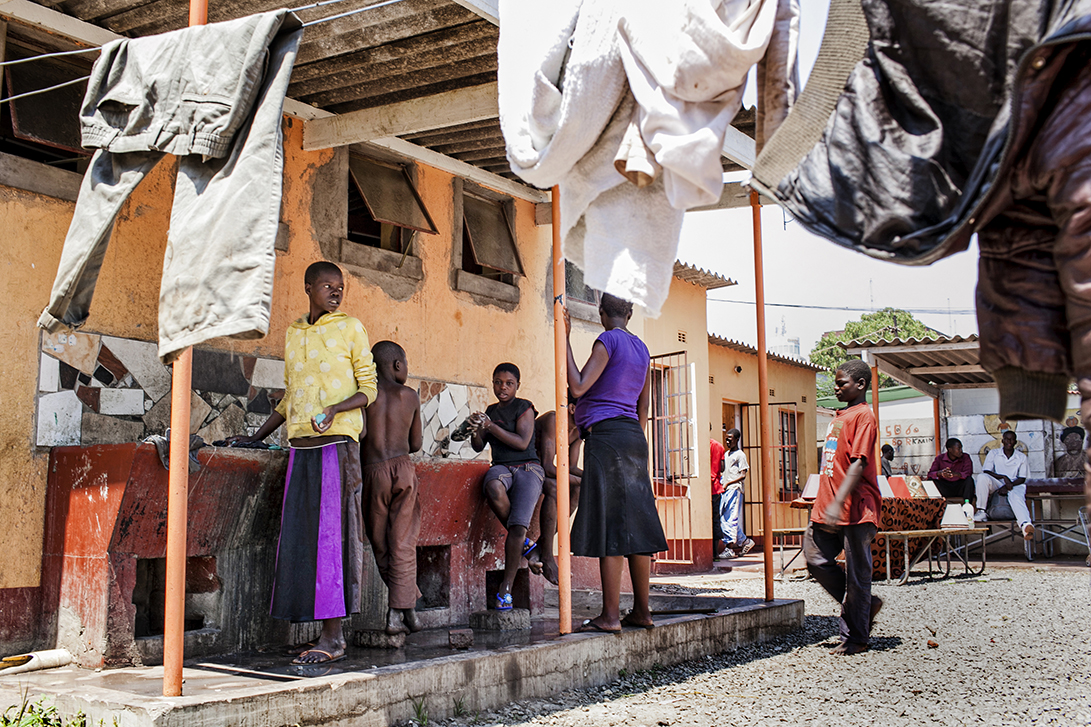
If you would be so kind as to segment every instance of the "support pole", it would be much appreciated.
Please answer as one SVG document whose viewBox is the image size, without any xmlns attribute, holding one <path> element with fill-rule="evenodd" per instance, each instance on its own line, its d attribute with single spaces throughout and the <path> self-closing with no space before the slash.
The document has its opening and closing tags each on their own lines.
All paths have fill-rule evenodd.
<svg viewBox="0 0 1091 727">
<path fill-rule="evenodd" d="M 943 451 L 942 447 L 940 425 L 941 425 L 940 416 L 940 401 L 938 396 L 933 399 L 934 440 L 935 455 L 938 456 Z"/>
<path fill-rule="evenodd" d="M 765 589 L 765 601 L 774 600 L 773 585 L 773 519 L 772 506 L 773 484 L 773 462 L 768 379 L 768 360 L 766 344 L 766 335 L 761 218 L 760 199 L 757 190 L 750 190 L 750 203 L 752 207 L 757 328 L 759 404 L 762 491 L 763 549 Z"/>
<path fill-rule="evenodd" d="M 873 412 L 876 423 L 876 429 L 877 433 L 875 441 L 875 451 L 874 453 L 876 466 L 875 471 L 881 474 L 881 434 L 879 402 L 879 370 L 877 364 L 871 366 L 872 380 L 872 404 Z"/>
<path fill-rule="evenodd" d="M 190 429 L 190 401 L 192 362 L 192 348 L 186 348 L 174 363 L 172 372 L 171 419 L 167 529 L 164 635 L 164 663 L 163 696 L 181 696 L 184 635 L 185 579 L 189 473 L 188 468 Z"/>
<path fill-rule="evenodd" d="M 567 338 L 565 333 L 563 304 L 565 299 L 566 276 L 564 259 L 561 253 L 559 191 L 555 185 L 551 192 L 551 211 L 554 301 L 555 360 L 556 374 L 555 430 L 556 444 L 556 489 L 559 598 L 559 630 L 561 634 L 572 633 L 570 530 L 569 454 L 567 358 Z"/>
<path fill-rule="evenodd" d="M 175 361 L 172 370 L 171 411 L 171 431 L 169 457 L 167 531 L 163 646 L 164 650 L 162 695 L 167 697 L 182 696 L 184 645 L 185 579 L 187 544 L 191 378 L 192 374 L 192 348 L 185 348 Z M 207 24 L 207 0 L 189 0 L 189 26 Z"/>
</svg>

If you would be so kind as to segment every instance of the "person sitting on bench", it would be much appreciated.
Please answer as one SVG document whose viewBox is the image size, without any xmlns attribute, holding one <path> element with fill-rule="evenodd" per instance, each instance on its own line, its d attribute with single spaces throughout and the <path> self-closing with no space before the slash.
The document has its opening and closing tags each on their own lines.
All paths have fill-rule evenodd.
<svg viewBox="0 0 1091 727">
<path fill-rule="evenodd" d="M 986 457 L 982 473 L 978 476 L 976 486 L 976 512 L 974 518 L 975 522 L 983 522 L 988 520 L 986 509 L 990 494 L 995 491 L 1007 496 L 1009 504 L 1023 533 L 1025 541 L 1033 539 L 1034 529 L 1026 503 L 1026 487 L 1025 483 L 1029 473 L 1029 467 L 1026 455 L 1016 450 L 1016 433 L 1011 430 L 1005 430 L 1002 436 L 1002 447 L 991 450 Z"/>
<path fill-rule="evenodd" d="M 935 458 L 926 477 L 934 483 L 942 496 L 963 502 L 967 500 L 974 501 L 976 496 L 973 478 L 973 464 L 969 455 L 964 453 L 962 442 L 956 438 L 949 438 L 946 443 L 946 451 Z"/>
</svg>

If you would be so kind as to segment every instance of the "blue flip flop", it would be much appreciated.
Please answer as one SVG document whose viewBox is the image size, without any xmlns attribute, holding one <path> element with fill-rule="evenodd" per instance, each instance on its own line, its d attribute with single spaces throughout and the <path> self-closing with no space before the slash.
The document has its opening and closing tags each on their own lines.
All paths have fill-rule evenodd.
<svg viewBox="0 0 1091 727">
<path fill-rule="evenodd" d="M 537 547 L 537 543 L 526 538 L 523 545 L 522 556 L 523 558 L 527 558 Z"/>
<path fill-rule="evenodd" d="M 498 593 L 496 596 L 495 610 L 500 610 L 504 611 L 513 609 L 513 602 L 511 594 L 504 594 L 503 596 Z"/>
</svg>

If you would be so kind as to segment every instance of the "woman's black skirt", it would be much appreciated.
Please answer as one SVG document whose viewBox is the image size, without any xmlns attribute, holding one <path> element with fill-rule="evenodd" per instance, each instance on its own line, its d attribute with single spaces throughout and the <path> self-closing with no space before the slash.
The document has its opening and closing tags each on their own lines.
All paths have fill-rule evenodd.
<svg viewBox="0 0 1091 727">
<path fill-rule="evenodd" d="M 619 417 L 595 423 L 585 444 L 583 473 L 578 508 L 572 529 L 571 544 L 573 555 L 591 557 L 626 556 L 636 554 L 648 555 L 667 550 L 667 543 L 657 511 L 649 474 L 648 447 L 644 432 L 634 419 Z"/>
</svg>

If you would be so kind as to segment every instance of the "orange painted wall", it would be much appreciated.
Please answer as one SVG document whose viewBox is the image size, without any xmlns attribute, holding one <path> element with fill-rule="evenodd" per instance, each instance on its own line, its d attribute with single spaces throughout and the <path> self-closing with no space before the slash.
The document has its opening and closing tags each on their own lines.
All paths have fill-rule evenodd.
<svg viewBox="0 0 1091 727">
<path fill-rule="evenodd" d="M 454 207 L 453 176 L 421 165 L 418 169 L 418 189 L 439 230 L 439 235 L 419 237 L 414 249 L 423 262 L 424 280 L 410 299 L 398 302 L 354 272 L 346 274 L 346 297 L 342 310 L 363 320 L 373 342 L 389 337 L 406 348 L 412 377 L 487 386 L 495 363 L 512 360 L 524 371 L 521 395 L 535 402 L 541 412 L 553 408 L 553 350 L 551 296 L 547 291 L 551 240 L 549 227 L 535 227 L 533 203 L 515 200 L 516 241 L 527 275 L 518 282 L 522 297 L 513 311 L 473 301 L 468 293 L 451 290 L 450 277 Z M 0 550 L 9 556 L 0 561 L 0 589 L 39 586 L 48 449 L 35 447 L 35 415 L 40 337 L 35 322 L 48 300 L 74 204 L 0 185 L 0 291 L 7 305 L 0 329 L 0 401 L 7 413 L 0 420 L 0 508 L 7 526 L 0 533 Z M 140 186 L 121 210 L 104 262 L 85 332 L 156 341 L 158 296 L 173 191 L 174 165 L 165 159 Z M 324 202 L 315 198 L 315 179 L 340 151 L 303 152 L 301 122 L 285 119 L 285 184 L 281 218 L 289 227 L 289 250 L 278 253 L 269 336 L 252 342 L 216 338 L 201 347 L 281 358 L 287 325 L 308 310 L 302 276 L 308 264 L 323 258 L 312 215 Z"/>
</svg>

